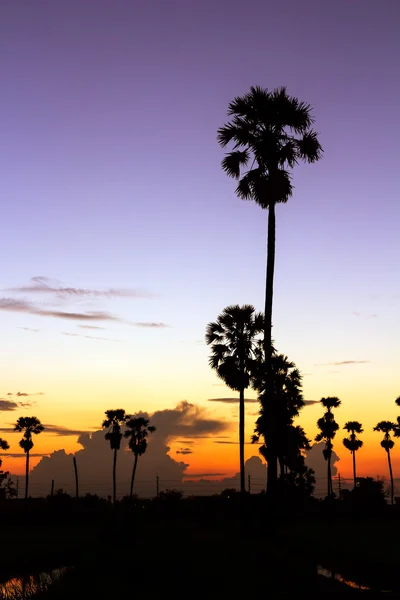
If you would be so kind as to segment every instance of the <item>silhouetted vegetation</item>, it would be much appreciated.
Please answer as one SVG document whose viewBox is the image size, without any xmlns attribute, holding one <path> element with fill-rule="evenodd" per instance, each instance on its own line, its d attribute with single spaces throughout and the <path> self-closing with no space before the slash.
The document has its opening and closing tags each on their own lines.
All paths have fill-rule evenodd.
<svg viewBox="0 0 400 600">
<path fill-rule="evenodd" d="M 114 451 L 113 466 L 113 502 L 115 505 L 116 499 L 116 477 L 117 457 L 117 453 L 120 448 L 122 437 L 121 426 L 127 421 L 127 416 L 124 409 L 113 409 L 105 411 L 106 417 L 102 424 L 102 428 L 109 428 L 105 435 L 105 439 L 110 442 L 110 448 Z"/>
<path fill-rule="evenodd" d="M 134 455 L 134 461 L 131 480 L 130 491 L 130 498 L 133 499 L 133 489 L 137 465 L 138 457 L 144 454 L 147 448 L 147 440 L 148 434 L 156 431 L 155 427 L 150 425 L 147 418 L 137 416 L 128 418 L 125 423 L 126 429 L 124 433 L 124 437 L 128 438 L 129 442 L 128 443 L 130 449 Z"/>
<path fill-rule="evenodd" d="M 336 408 L 340 406 L 341 402 L 337 397 L 328 397 L 326 398 L 322 398 L 320 402 L 326 409 L 324 416 L 317 420 L 317 424 L 320 431 L 315 438 L 315 441 L 319 442 L 323 441 L 325 445 L 323 452 L 324 457 L 327 462 L 327 484 L 328 486 L 327 493 L 328 498 L 333 495 L 331 467 L 331 461 L 333 446 L 333 440 L 339 427 L 339 426 L 335 420 L 332 412 L 332 408 Z"/>
<path fill-rule="evenodd" d="M 29 477 L 29 457 L 30 451 L 34 446 L 32 436 L 40 434 L 44 430 L 44 426 L 41 424 L 40 420 L 35 417 L 19 417 L 13 431 L 19 432 L 23 432 L 23 438 L 20 440 L 19 445 L 24 451 L 26 455 L 25 491 L 25 499 L 28 499 Z"/>
<path fill-rule="evenodd" d="M 263 330 L 263 318 L 261 314 L 256 312 L 252 305 L 233 305 L 225 308 L 216 321 L 208 324 L 206 331 L 206 343 L 211 346 L 211 354 L 209 364 L 228 387 L 239 392 L 239 438 L 240 460 L 240 492 L 245 493 L 245 469 L 244 454 L 245 432 L 245 403 L 244 392 L 249 386 L 251 382 L 251 373 L 254 365 L 259 335 Z"/>
<path fill-rule="evenodd" d="M 394 502 L 394 484 L 392 467 L 390 450 L 394 447 L 394 442 L 391 438 L 391 433 L 396 433 L 396 424 L 390 421 L 381 421 L 374 427 L 374 431 L 376 431 L 384 433 L 384 436 L 381 442 L 381 446 L 386 451 L 387 455 L 389 471 L 391 484 L 391 504 L 395 503 Z"/>
<path fill-rule="evenodd" d="M 275 436 L 277 416 L 277 409 L 273 391 L 272 352 L 272 315 L 275 256 L 275 204 L 284 203 L 292 196 L 293 188 L 289 170 L 300 162 L 314 163 L 322 157 L 322 150 L 316 132 L 312 130 L 313 119 L 311 115 L 311 106 L 288 95 L 284 87 L 270 91 L 257 86 L 252 86 L 247 94 L 236 98 L 229 104 L 228 115 L 232 119 L 218 130 L 218 141 L 222 148 L 233 147 L 222 160 L 222 168 L 229 176 L 239 180 L 236 193 L 240 199 L 255 201 L 262 208 L 268 210 L 268 241 L 267 258 L 264 333 L 264 350 L 266 385 L 266 392 L 271 399 L 267 406 L 269 413 L 267 417 L 270 424 L 268 479 L 268 494 L 273 502 L 277 484 L 277 465 L 279 434 Z"/>
<path fill-rule="evenodd" d="M 343 428 L 350 434 L 348 438 L 343 438 L 343 445 L 350 451 L 352 455 L 353 465 L 353 470 L 354 488 L 356 488 L 356 453 L 363 445 L 362 440 L 358 439 L 356 434 L 361 434 L 363 431 L 361 423 L 354 421 L 350 421 L 345 424 Z"/>
</svg>

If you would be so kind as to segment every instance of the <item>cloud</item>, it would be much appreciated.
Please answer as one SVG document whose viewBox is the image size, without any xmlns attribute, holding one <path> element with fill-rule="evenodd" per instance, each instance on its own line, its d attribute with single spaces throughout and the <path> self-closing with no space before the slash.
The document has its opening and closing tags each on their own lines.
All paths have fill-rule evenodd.
<svg viewBox="0 0 400 600">
<path fill-rule="evenodd" d="M 305 461 L 307 467 L 312 468 L 315 472 L 315 476 L 318 483 L 318 480 L 326 482 L 327 474 L 327 463 L 323 455 L 323 450 L 325 446 L 324 442 L 320 442 L 312 445 L 310 450 L 306 452 Z M 336 452 L 332 451 L 331 463 L 332 467 L 332 476 L 336 476 L 337 472 L 337 468 L 335 465 L 340 459 Z"/>
<path fill-rule="evenodd" d="M 170 456 L 170 443 L 177 439 L 186 440 L 178 450 L 191 450 L 188 447 L 194 438 L 205 437 L 225 431 L 231 427 L 231 423 L 211 417 L 205 408 L 183 401 L 174 408 L 157 411 L 150 415 L 145 412 L 135 413 L 150 419 L 150 423 L 156 426 L 156 431 L 148 438 L 148 447 L 146 453 L 139 458 L 137 475 L 135 483 L 136 492 L 146 497 L 155 495 L 156 485 L 156 476 L 160 475 L 161 489 L 175 487 L 179 489 L 182 484 L 184 474 L 189 464 L 176 460 Z M 80 434 L 77 441 L 83 447 L 75 455 L 77 461 L 82 494 L 87 492 L 96 493 L 106 496 L 112 492 L 112 454 L 109 443 L 104 439 L 104 429 L 91 432 L 79 432 L 55 425 L 45 425 L 47 433 L 53 433 L 57 435 L 69 435 Z M 49 480 L 56 479 L 58 487 L 62 487 L 69 492 L 74 490 L 74 476 L 72 456 L 63 450 L 57 450 L 48 456 L 44 456 L 32 470 L 31 477 L 33 488 L 38 495 L 47 493 Z M 128 493 L 134 458 L 128 448 L 127 440 L 123 438 L 120 451 L 118 455 L 117 476 L 118 490 L 121 496 Z"/>
<path fill-rule="evenodd" d="M 104 330 L 105 328 L 101 326 L 93 325 L 83 325 L 79 324 L 78 327 L 86 329 Z"/>
<path fill-rule="evenodd" d="M 378 316 L 379 315 L 375 313 L 369 314 L 363 314 L 357 311 L 353 311 L 352 314 L 357 317 L 363 316 L 366 318 L 377 318 Z"/>
<path fill-rule="evenodd" d="M 157 328 L 165 328 L 169 327 L 168 325 L 162 322 L 135 322 L 130 324 L 135 327 L 148 328 L 154 329 Z"/>
<path fill-rule="evenodd" d="M 214 440 L 214 443 L 219 444 L 229 444 L 238 445 L 239 443 L 238 441 L 226 440 Z M 262 442 L 254 442 L 248 441 L 250 442 L 245 442 L 243 443 L 256 446 L 258 445 L 262 445 Z"/>
<path fill-rule="evenodd" d="M 317 404 L 320 402 L 317 400 L 304 400 L 304 404 L 307 406 L 308 405 L 312 405 Z"/>
<path fill-rule="evenodd" d="M 120 343 L 120 340 L 104 337 L 100 336 L 82 335 L 77 333 L 67 332 L 61 332 L 61 335 L 63 335 L 71 337 L 79 337 L 88 339 L 97 340 L 107 341 L 116 342 Z"/>
<path fill-rule="evenodd" d="M 218 472 L 214 473 L 185 473 L 184 476 L 185 478 L 189 478 L 189 477 L 193 478 L 208 477 L 225 476 L 227 474 L 225 473 L 221 473 Z"/>
<path fill-rule="evenodd" d="M 26 453 L 20 452 L 22 453 L 0 453 L 0 456 L 11 458 L 15 458 L 26 457 Z M 50 453 L 44 454 L 46 453 L 28 453 L 31 458 L 48 456 L 49 454 Z"/>
<path fill-rule="evenodd" d="M 176 454 L 188 455 L 194 453 L 192 452 L 194 451 L 189 448 L 181 448 L 180 450 L 176 450 Z"/>
<path fill-rule="evenodd" d="M 10 298 L 0 298 L 0 310 L 11 312 L 19 312 L 31 314 L 39 316 L 57 318 L 69 320 L 102 321 L 121 321 L 121 319 L 105 311 L 76 312 L 72 312 L 44 309 L 36 306 L 32 303 L 24 300 L 18 300 Z"/>
<path fill-rule="evenodd" d="M 372 362 L 368 360 L 344 360 L 346 361 L 341 361 L 325 363 L 316 363 L 315 366 L 339 366 L 357 364 L 366 364 Z"/>
<path fill-rule="evenodd" d="M 28 327 L 16 327 L 18 328 L 25 331 L 32 332 L 38 332 L 41 330 L 37 329 L 36 329 Z"/>
<path fill-rule="evenodd" d="M 210 402 L 219 402 L 231 404 L 238 404 L 239 402 L 239 397 L 229 397 L 227 398 L 212 398 L 207 400 Z M 246 400 L 245 398 L 245 403 L 257 403 L 259 399 L 251 398 L 247 398 Z"/>
<path fill-rule="evenodd" d="M 134 289 L 112 288 L 102 290 L 85 288 L 69 287 L 64 287 L 60 281 L 42 276 L 36 276 L 31 278 L 31 284 L 9 288 L 6 291 L 21 293 L 33 293 L 56 294 L 57 296 L 78 297 L 105 297 L 109 298 L 113 297 L 130 298 L 148 298 L 152 295 L 140 290 Z"/>
<path fill-rule="evenodd" d="M 0 399 L 0 411 L 15 411 L 19 406 L 19 404 L 11 400 Z"/>
<path fill-rule="evenodd" d="M 45 432 L 48 434 L 53 434 L 59 436 L 80 436 L 87 433 L 87 431 L 72 429 L 62 426 L 51 424 L 44 424 Z"/>
</svg>

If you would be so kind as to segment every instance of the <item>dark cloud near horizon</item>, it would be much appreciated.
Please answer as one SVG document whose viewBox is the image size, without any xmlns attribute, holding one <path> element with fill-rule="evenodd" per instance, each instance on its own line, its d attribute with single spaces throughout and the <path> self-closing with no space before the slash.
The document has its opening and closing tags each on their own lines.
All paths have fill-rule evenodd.
<svg viewBox="0 0 400 600">
<path fill-rule="evenodd" d="M 231 397 L 225 398 L 227 397 L 223 398 L 214 398 L 208 399 L 208 402 L 219 402 L 231 404 L 238 404 L 239 402 L 239 397 Z M 247 398 L 246 400 L 245 398 L 245 403 L 257 403 L 258 399 L 251 398 Z"/>
<path fill-rule="evenodd" d="M 187 455 L 192 454 L 193 452 L 193 450 L 189 448 L 182 448 L 178 450 L 176 450 L 176 454 Z"/>
<path fill-rule="evenodd" d="M 357 364 L 366 364 L 372 362 L 368 360 L 345 360 L 343 361 L 332 362 L 326 363 L 316 363 L 315 366 L 339 366 Z"/>
<path fill-rule="evenodd" d="M 0 453 L 0 456 L 11 458 L 17 458 L 26 457 L 26 454 L 23 452 L 19 453 Z M 30 458 L 41 457 L 41 458 L 50 454 L 48 453 L 29 453 Z"/>
<path fill-rule="evenodd" d="M 19 409 L 19 405 L 18 403 L 11 400 L 1 399 L 0 400 L 0 411 L 8 412 L 9 411 L 15 411 L 18 407 Z"/>
<path fill-rule="evenodd" d="M 44 424 L 44 432 L 48 434 L 53 434 L 57 436 L 80 436 L 84 434 L 88 433 L 88 431 L 82 430 L 69 429 L 69 428 L 52 424 Z"/>
</svg>

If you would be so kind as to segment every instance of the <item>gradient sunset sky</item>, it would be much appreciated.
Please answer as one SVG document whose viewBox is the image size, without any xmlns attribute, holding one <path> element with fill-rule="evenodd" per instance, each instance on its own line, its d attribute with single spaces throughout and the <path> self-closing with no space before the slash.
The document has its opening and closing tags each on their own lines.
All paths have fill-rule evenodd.
<svg viewBox="0 0 400 600">
<path fill-rule="evenodd" d="M 264 302 L 267 212 L 234 197 L 235 184 L 219 168 L 223 153 L 216 143 L 216 129 L 225 122 L 228 103 L 253 85 L 288 87 L 288 92 L 311 104 L 325 154 L 319 164 L 296 167 L 294 175 L 295 194 L 288 204 L 277 208 L 277 240 L 273 335 L 278 349 L 293 359 L 304 374 L 304 397 L 313 401 L 332 394 L 343 400 L 336 417 L 341 425 L 353 418 L 363 422 L 365 447 L 359 454 L 359 474 L 386 475 L 386 457 L 372 428 L 378 420 L 397 417 L 394 401 L 400 394 L 400 296 L 399 109 L 400 3 L 396 0 L 285 0 L 277 1 L 179 0 L 8 0 L 0 7 L 0 70 L 1 74 L 0 157 L 1 238 L 0 365 L 1 428 L 8 428 L 19 416 L 34 414 L 44 423 L 84 432 L 100 426 L 105 409 L 122 406 L 129 412 L 163 410 L 186 400 L 204 408 L 209 416 L 232 422 L 231 439 L 236 440 L 237 406 L 207 400 L 234 396 L 209 369 L 204 327 L 228 304 L 252 303 L 261 311 Z M 237 473 L 238 449 L 235 444 L 217 446 L 205 439 L 195 442 L 188 471 Z M 78 450 L 77 436 L 46 433 L 35 440 L 38 454 L 58 449 Z M 299 421 L 314 438 L 320 406 L 306 406 Z M 348 476 L 352 468 L 339 431 L 336 450 L 341 458 L 339 472 Z M 24 459 L 4 459 L 5 468 L 21 473 Z M 247 435 L 251 436 L 257 404 L 248 404 Z M 18 454 L 18 435 L 1 433 Z M 400 477 L 400 441 L 392 459 Z M 258 451 L 254 446 L 246 446 L 247 458 Z M 177 450 L 171 439 L 171 457 Z"/>
</svg>

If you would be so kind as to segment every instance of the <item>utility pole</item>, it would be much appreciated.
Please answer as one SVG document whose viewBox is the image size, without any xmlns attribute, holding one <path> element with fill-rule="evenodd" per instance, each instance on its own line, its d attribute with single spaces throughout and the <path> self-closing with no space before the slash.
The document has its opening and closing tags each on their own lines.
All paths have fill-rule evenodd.
<svg viewBox="0 0 400 600">
<path fill-rule="evenodd" d="M 248 491 L 250 495 L 251 493 L 251 476 L 252 475 L 248 474 Z"/>
<path fill-rule="evenodd" d="M 159 477 L 157 473 L 156 480 L 156 496 L 159 497 Z"/>
</svg>

